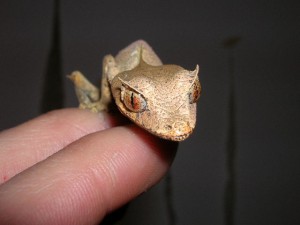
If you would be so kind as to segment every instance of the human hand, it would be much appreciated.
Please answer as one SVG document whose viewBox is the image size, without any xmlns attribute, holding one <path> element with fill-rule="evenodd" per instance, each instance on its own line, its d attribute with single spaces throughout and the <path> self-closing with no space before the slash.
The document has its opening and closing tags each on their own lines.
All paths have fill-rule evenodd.
<svg viewBox="0 0 300 225">
<path fill-rule="evenodd" d="M 167 171 L 176 153 L 177 143 L 165 141 L 154 136 L 131 124 L 122 126 L 112 127 L 116 121 L 113 117 L 105 113 L 96 114 L 88 111 L 76 109 L 63 109 L 48 113 L 16 127 L 0 132 L 0 224 L 33 224 L 94 224 L 102 220 L 106 214 L 116 209 L 148 189 L 159 181 Z"/>
</svg>

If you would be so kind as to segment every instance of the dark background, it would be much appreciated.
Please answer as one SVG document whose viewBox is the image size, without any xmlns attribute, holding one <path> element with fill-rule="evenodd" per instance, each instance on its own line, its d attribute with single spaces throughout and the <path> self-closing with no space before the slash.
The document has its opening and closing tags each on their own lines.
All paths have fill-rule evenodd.
<svg viewBox="0 0 300 225">
<path fill-rule="evenodd" d="M 67 74 L 74 70 L 81 70 L 94 82 L 98 81 L 101 70 L 102 57 L 109 53 L 115 54 L 121 49 L 135 40 L 142 38 L 149 42 L 164 62 L 178 64 L 188 69 L 193 69 L 197 63 L 201 66 L 200 79 L 203 86 L 203 94 L 199 102 L 197 127 L 191 138 L 180 144 L 178 154 L 172 168 L 173 202 L 178 225 L 217 224 L 226 224 L 224 214 L 224 196 L 227 174 L 226 144 L 228 139 L 229 115 L 229 103 L 231 65 L 234 70 L 235 135 L 233 139 L 236 144 L 236 158 L 234 162 L 236 174 L 236 184 L 234 214 L 235 224 L 286 224 L 300 224 L 299 145 L 299 46 L 299 1 L 264 1 L 260 0 L 244 1 L 235 0 L 231 1 L 212 0 L 198 1 L 73 1 L 61 0 L 61 33 L 62 73 Z M 43 88 L 51 42 L 53 22 L 53 1 L 25 1 L 9 0 L 0 2 L 0 104 L 0 126 L 1 130 L 11 127 L 39 115 Z M 167 224 L 168 218 L 164 190 L 166 182 L 162 181 L 159 185 L 140 197 L 131 204 L 126 215 L 124 224 L 147 224 L 156 225 Z M 63 78 L 65 90 L 65 107 L 73 107 L 77 105 L 72 85 L 67 79 Z M 241 38 L 234 48 L 224 48 L 224 41 L 232 37 Z"/>
</svg>

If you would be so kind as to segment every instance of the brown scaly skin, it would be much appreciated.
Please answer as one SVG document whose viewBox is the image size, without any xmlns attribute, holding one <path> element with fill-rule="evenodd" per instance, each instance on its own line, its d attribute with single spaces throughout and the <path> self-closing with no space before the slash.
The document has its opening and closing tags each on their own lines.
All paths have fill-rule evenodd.
<svg viewBox="0 0 300 225">
<path fill-rule="evenodd" d="M 74 83 L 77 96 L 80 104 L 80 108 L 88 109 L 94 112 L 105 111 L 109 111 L 109 106 L 114 100 L 120 112 L 139 126 L 159 137 L 174 141 L 180 141 L 184 140 L 193 132 L 196 122 L 196 104 L 201 92 L 201 86 L 198 77 L 199 68 L 197 65 L 195 71 L 188 71 L 177 65 L 163 65 L 159 58 L 148 44 L 144 40 L 139 40 L 134 42 L 121 51 L 114 57 L 110 55 L 104 56 L 103 65 L 101 89 L 101 99 L 99 96 L 99 89 L 92 84 L 78 71 L 73 72 L 69 77 Z"/>
</svg>

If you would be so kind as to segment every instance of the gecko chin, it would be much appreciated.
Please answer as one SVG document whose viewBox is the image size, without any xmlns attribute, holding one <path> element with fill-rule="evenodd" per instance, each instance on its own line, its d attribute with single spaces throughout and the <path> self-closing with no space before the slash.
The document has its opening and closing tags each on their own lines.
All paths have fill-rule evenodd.
<svg viewBox="0 0 300 225">
<path fill-rule="evenodd" d="M 178 135 L 173 135 L 175 136 L 168 134 L 160 134 L 158 135 L 164 139 L 170 140 L 173 141 L 182 141 L 188 138 L 191 133 L 192 132 L 184 134 Z"/>
</svg>

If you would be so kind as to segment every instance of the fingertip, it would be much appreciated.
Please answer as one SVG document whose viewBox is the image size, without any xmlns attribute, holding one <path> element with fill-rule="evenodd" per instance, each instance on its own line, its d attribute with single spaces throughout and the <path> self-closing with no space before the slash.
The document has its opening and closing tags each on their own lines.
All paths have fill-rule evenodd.
<svg viewBox="0 0 300 225">
<path fill-rule="evenodd" d="M 133 124 L 130 124 L 126 126 L 130 131 L 132 133 L 137 136 L 139 140 L 141 140 L 142 145 L 146 145 L 149 150 L 150 148 L 153 153 L 158 155 L 163 161 L 172 163 L 177 151 L 178 146 L 178 142 L 166 140 L 153 135 L 139 127 Z"/>
</svg>

